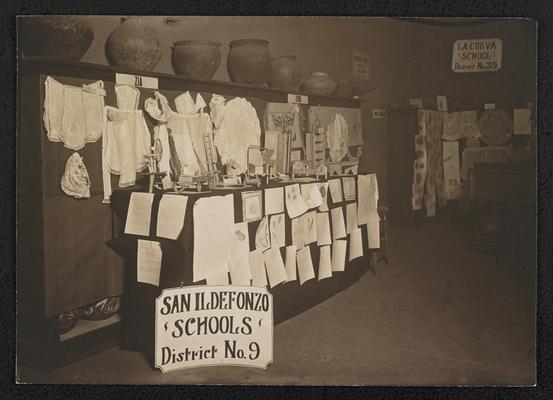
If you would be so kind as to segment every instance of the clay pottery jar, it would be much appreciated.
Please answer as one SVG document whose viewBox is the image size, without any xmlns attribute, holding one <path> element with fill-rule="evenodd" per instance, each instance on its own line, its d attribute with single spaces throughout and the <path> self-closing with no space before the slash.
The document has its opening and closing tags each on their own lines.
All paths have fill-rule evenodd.
<svg viewBox="0 0 553 400">
<path fill-rule="evenodd" d="M 292 55 L 284 55 L 273 59 L 272 62 L 270 77 L 268 82 L 270 87 L 291 90 L 297 90 L 300 82 L 299 70 L 296 61 L 296 56 Z"/>
<path fill-rule="evenodd" d="M 337 85 L 335 81 L 331 79 L 327 73 L 321 72 L 313 72 L 301 85 L 301 90 L 310 94 L 321 95 L 330 95 L 334 93 L 337 89 Z"/>
<path fill-rule="evenodd" d="M 172 62 L 174 70 L 178 74 L 189 78 L 198 79 L 211 79 L 220 65 L 221 59 L 220 47 L 222 43 L 206 40 L 190 40 L 186 41 L 176 41 L 172 46 Z"/>
<path fill-rule="evenodd" d="M 132 69 L 147 71 L 151 71 L 159 61 L 162 55 L 162 46 L 158 38 L 156 30 L 151 27 L 145 17 L 139 17 L 133 16 L 124 19 L 120 26 L 113 31 L 108 38 L 106 44 L 106 51 L 110 64 L 121 67 Z"/>
<path fill-rule="evenodd" d="M 230 78 L 232 82 L 249 84 L 258 86 L 262 86 L 268 81 L 271 69 L 271 60 L 268 48 L 268 42 L 261 39 L 241 39 L 230 42 L 230 50 L 227 62 L 227 67 Z"/>
<path fill-rule="evenodd" d="M 81 318 L 87 320 L 94 320 L 94 321 L 107 319 L 119 311 L 121 304 L 121 300 L 119 296 L 115 296 L 113 297 L 109 297 L 85 307 L 83 307 L 80 311 Z"/>
<path fill-rule="evenodd" d="M 94 36 L 92 25 L 85 19 L 81 17 L 71 16 L 48 16 L 30 17 L 24 17 L 20 20 L 19 43 L 24 56 L 28 57 L 32 56 L 36 56 L 74 60 L 79 60 L 86 52 L 89 48 L 93 40 Z"/>
</svg>

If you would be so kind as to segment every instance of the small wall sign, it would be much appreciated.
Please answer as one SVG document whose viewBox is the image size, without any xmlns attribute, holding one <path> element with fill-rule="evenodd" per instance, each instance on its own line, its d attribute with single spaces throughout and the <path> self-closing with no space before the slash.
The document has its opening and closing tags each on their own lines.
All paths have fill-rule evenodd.
<svg viewBox="0 0 553 400">
<path fill-rule="evenodd" d="M 158 89 L 158 79 L 155 77 L 151 77 L 120 73 L 116 73 L 115 80 L 116 84 L 124 84 L 132 86 L 153 89 Z"/>
<path fill-rule="evenodd" d="M 352 53 L 352 61 L 353 69 L 352 74 L 354 78 L 366 80 L 370 80 L 370 54 L 354 50 Z"/>
<path fill-rule="evenodd" d="M 502 41 L 498 38 L 490 39 L 458 40 L 453 43 L 452 65 L 451 68 L 456 73 L 483 72 L 493 72 L 497 71 L 501 68 L 502 56 Z"/>
</svg>

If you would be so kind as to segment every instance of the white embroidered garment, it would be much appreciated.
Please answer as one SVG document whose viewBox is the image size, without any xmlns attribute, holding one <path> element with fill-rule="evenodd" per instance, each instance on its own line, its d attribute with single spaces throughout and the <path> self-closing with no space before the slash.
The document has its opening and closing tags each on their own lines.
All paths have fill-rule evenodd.
<svg viewBox="0 0 553 400">
<path fill-rule="evenodd" d="M 116 84 L 115 87 L 115 91 L 117 103 L 117 108 L 124 110 L 134 110 L 138 109 L 139 102 L 140 96 L 140 91 L 136 87 L 124 84 Z"/>
<path fill-rule="evenodd" d="M 90 178 L 83 160 L 79 154 L 75 152 L 67 159 L 65 170 L 61 180 L 61 190 L 67 195 L 78 199 L 83 198 L 90 198 Z"/>
<path fill-rule="evenodd" d="M 334 117 L 331 124 L 328 126 L 327 135 L 327 140 L 328 146 L 330 150 L 330 156 L 332 161 L 341 161 L 347 153 L 348 147 L 348 125 L 346 120 L 342 115 L 337 113 Z"/>
</svg>

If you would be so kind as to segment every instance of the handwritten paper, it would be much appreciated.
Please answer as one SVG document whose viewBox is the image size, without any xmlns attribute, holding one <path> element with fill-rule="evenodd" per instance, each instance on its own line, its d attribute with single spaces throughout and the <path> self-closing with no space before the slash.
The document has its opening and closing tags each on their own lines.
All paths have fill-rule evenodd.
<svg viewBox="0 0 553 400">
<path fill-rule="evenodd" d="M 342 178 L 343 192 L 345 201 L 352 201 L 356 199 L 356 190 L 355 177 L 351 176 L 353 177 L 346 177 Z"/>
<path fill-rule="evenodd" d="M 302 197 L 306 204 L 310 208 L 318 207 L 322 205 L 322 197 L 317 185 L 314 183 L 305 184 L 301 185 L 301 191 Z"/>
<path fill-rule="evenodd" d="M 151 210 L 154 197 L 153 193 L 132 192 L 131 194 L 125 227 L 125 234 L 131 234 L 145 236 L 149 236 L 151 216 Z"/>
<path fill-rule="evenodd" d="M 137 260 L 137 281 L 157 286 L 159 286 L 160 270 L 161 269 L 162 253 L 161 247 L 159 242 L 138 239 Z"/>
<path fill-rule="evenodd" d="M 291 245 L 286 247 L 285 264 L 285 268 L 287 276 L 286 282 L 295 281 L 297 279 L 296 266 L 296 253 L 297 249 L 295 245 Z"/>
<path fill-rule="evenodd" d="M 330 227 L 328 212 L 322 213 L 317 213 L 317 245 L 320 246 L 329 245 L 332 243 Z"/>
<path fill-rule="evenodd" d="M 370 174 L 366 175 L 358 175 L 358 190 L 359 194 L 358 205 L 358 212 L 357 221 L 358 225 L 362 225 L 367 224 L 370 218 L 378 217 L 377 207 L 378 201 L 378 187 L 376 174 Z"/>
<path fill-rule="evenodd" d="M 275 215 L 271 215 L 269 219 L 270 239 L 272 246 L 281 248 L 285 246 L 285 217 L 284 213 Z"/>
<path fill-rule="evenodd" d="M 234 238 L 234 211 L 233 194 L 218 196 L 204 197 L 197 200 L 193 207 L 194 229 L 193 272 L 193 283 L 207 278 L 208 284 L 220 284 L 212 282 L 228 282 L 228 261 L 231 255 L 231 248 Z"/>
<path fill-rule="evenodd" d="M 284 213 L 284 191 L 282 187 L 278 187 L 276 188 L 264 189 L 265 205 L 265 215 Z"/>
<path fill-rule="evenodd" d="M 292 244 L 296 246 L 297 250 L 303 247 L 305 242 L 305 226 L 304 221 L 302 217 L 297 217 L 299 218 L 292 219 L 291 223 L 292 225 Z"/>
<path fill-rule="evenodd" d="M 368 245 L 369 249 L 373 249 L 380 248 L 380 230 L 379 221 L 378 217 L 374 218 L 374 217 L 369 220 L 366 226 L 368 239 Z"/>
<path fill-rule="evenodd" d="M 159 207 L 156 232 L 158 237 L 176 240 L 182 230 L 185 218 L 188 196 L 164 194 L 160 201 Z"/>
<path fill-rule="evenodd" d="M 257 229 L 255 239 L 255 246 L 257 250 L 264 251 L 268 249 L 271 245 L 270 234 L 268 223 L 268 217 L 264 216 L 260 222 Z"/>
<path fill-rule="evenodd" d="M 328 181 L 328 186 L 333 204 L 335 204 L 343 201 L 343 195 L 342 190 L 341 179 L 332 179 Z"/>
<path fill-rule="evenodd" d="M 346 232 L 343 214 L 342 206 L 331 209 L 332 232 L 332 236 L 334 240 L 342 238 L 346 236 Z"/>
<path fill-rule="evenodd" d="M 247 223 L 243 222 L 234 224 L 234 239 L 231 248 L 231 257 L 228 264 L 232 285 L 250 285 L 251 276 L 250 267 L 249 232 Z"/>
<path fill-rule="evenodd" d="M 520 134 L 528 135 L 532 133 L 531 113 L 531 109 L 524 108 L 522 109 L 514 109 L 514 134 L 517 135 L 522 135 Z"/>
<path fill-rule="evenodd" d="M 252 281 L 252 286 L 264 287 L 267 286 L 267 279 L 266 272 L 265 268 L 264 255 L 261 251 L 256 249 L 250 252 L 250 270 Z"/>
<path fill-rule="evenodd" d="M 307 245 L 313 243 L 317 241 L 317 231 L 316 212 L 312 211 L 307 213 L 302 216 L 304 227 L 304 244 Z"/>
<path fill-rule="evenodd" d="M 305 246 L 297 252 L 297 261 L 299 280 L 301 285 L 307 281 L 315 278 L 315 274 L 314 272 L 310 250 L 310 246 Z"/>
<path fill-rule="evenodd" d="M 329 211 L 328 206 L 328 182 L 320 182 L 315 184 L 317 185 L 317 186 L 321 195 L 322 201 L 321 206 L 320 204 L 319 210 L 323 212 Z"/>
<path fill-rule="evenodd" d="M 357 216 L 357 203 L 349 203 L 347 204 L 346 205 L 346 233 L 349 234 L 358 227 Z"/>
<path fill-rule="evenodd" d="M 326 278 L 330 278 L 332 275 L 331 249 L 329 245 L 327 245 L 320 248 L 320 253 L 318 273 L 318 281 Z"/>
<path fill-rule="evenodd" d="M 345 267 L 345 261 L 347 245 L 347 240 L 335 240 L 332 245 L 332 271 L 337 272 L 344 271 Z"/>
<path fill-rule="evenodd" d="M 280 249 L 276 247 L 272 247 L 263 253 L 266 271 L 268 276 L 269 282 L 271 288 L 282 282 L 286 281 L 287 275 L 280 251 Z"/>
<path fill-rule="evenodd" d="M 286 208 L 288 214 L 291 219 L 301 215 L 306 212 L 309 208 L 303 199 L 300 192 L 300 188 L 299 184 L 293 184 L 285 187 Z"/>
<path fill-rule="evenodd" d="M 350 243 L 349 250 L 349 261 L 363 256 L 362 233 L 360 228 L 356 227 L 352 232 L 350 236 L 349 243 Z"/>
</svg>

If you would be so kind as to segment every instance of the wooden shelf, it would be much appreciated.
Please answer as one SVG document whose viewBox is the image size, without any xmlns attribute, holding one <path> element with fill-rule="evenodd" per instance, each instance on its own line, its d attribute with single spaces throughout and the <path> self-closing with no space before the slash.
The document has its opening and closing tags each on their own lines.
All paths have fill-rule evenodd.
<svg viewBox="0 0 553 400">
<path fill-rule="evenodd" d="M 60 335 L 60 342 L 62 342 L 91 332 L 108 326 L 117 323 L 121 321 L 121 318 L 119 314 L 115 314 L 108 319 L 96 321 L 80 319 L 77 323 L 75 327 L 68 332 L 64 334 Z"/>
</svg>

